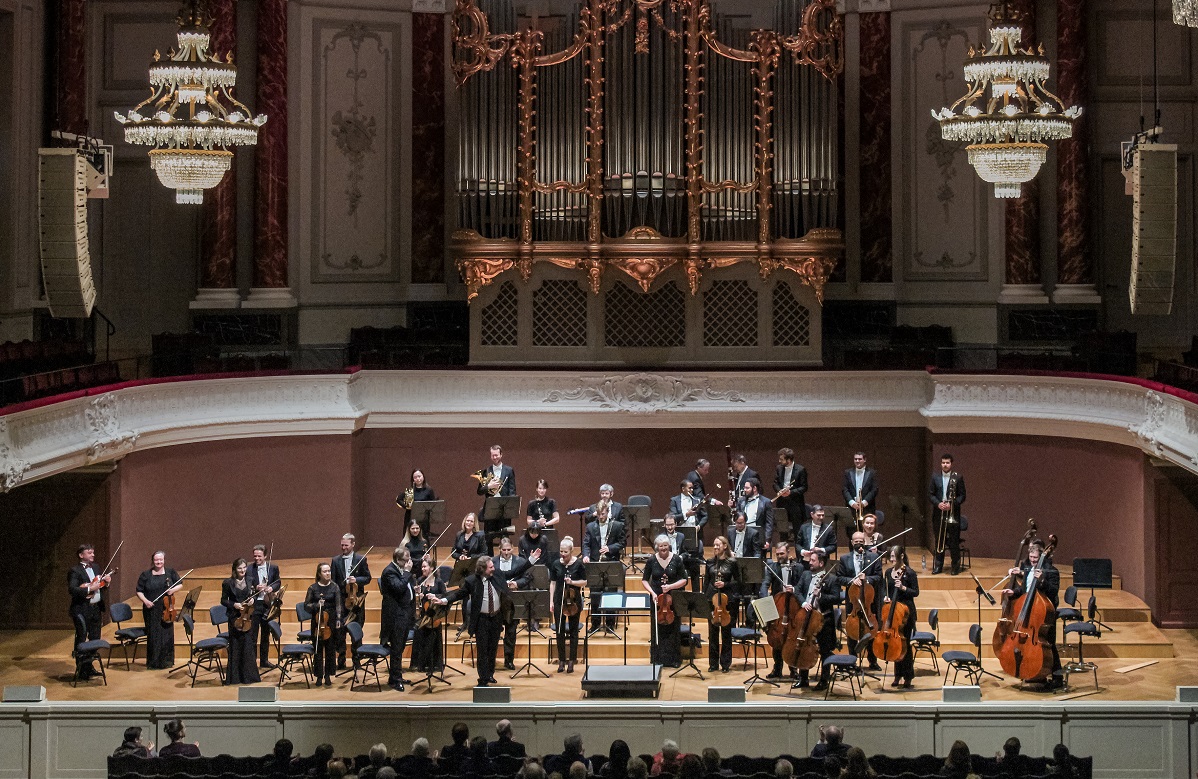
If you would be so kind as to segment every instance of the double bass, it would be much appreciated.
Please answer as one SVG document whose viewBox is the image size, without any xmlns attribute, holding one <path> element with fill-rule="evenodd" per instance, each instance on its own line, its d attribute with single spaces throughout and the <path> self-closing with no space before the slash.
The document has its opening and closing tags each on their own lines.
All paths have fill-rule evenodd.
<svg viewBox="0 0 1198 779">
<path fill-rule="evenodd" d="M 820 651 L 818 643 L 818 635 L 824 625 L 824 615 L 817 606 L 828 571 L 824 570 L 815 576 L 811 592 L 804 606 L 810 606 L 810 610 L 803 608 L 794 632 L 794 641 L 793 648 L 783 645 L 783 660 L 793 667 L 805 670 L 812 668 L 820 660 Z"/>
<path fill-rule="evenodd" d="M 873 651 L 878 659 L 890 663 L 896 663 L 905 657 L 909 649 L 903 629 L 907 622 L 910 612 L 908 606 L 898 600 L 896 587 L 896 595 L 890 599 L 890 603 L 884 603 L 880 610 L 878 627 L 873 638 Z M 888 573 L 898 581 L 905 574 L 907 566 L 903 564 L 896 564 Z"/>
<path fill-rule="evenodd" d="M 784 590 L 775 594 L 773 600 L 779 617 L 768 624 L 766 631 L 767 643 L 775 650 L 781 652 L 784 661 L 792 667 L 797 667 L 799 656 L 799 630 L 800 618 L 803 612 L 802 605 L 797 596 Z M 782 583 L 780 575 L 767 565 L 765 569 Z"/>
<path fill-rule="evenodd" d="M 1056 535 L 1049 534 L 1047 544 L 1041 552 L 1035 564 L 1025 576 L 1023 594 L 1005 599 L 1002 616 L 996 625 L 992 643 L 1004 672 L 1023 681 L 1044 680 L 1052 673 L 1053 657 L 1052 626 L 1055 616 L 1055 608 L 1046 596 L 1038 591 L 1038 582 L 1046 560 L 1054 550 L 1058 540 Z"/>
</svg>

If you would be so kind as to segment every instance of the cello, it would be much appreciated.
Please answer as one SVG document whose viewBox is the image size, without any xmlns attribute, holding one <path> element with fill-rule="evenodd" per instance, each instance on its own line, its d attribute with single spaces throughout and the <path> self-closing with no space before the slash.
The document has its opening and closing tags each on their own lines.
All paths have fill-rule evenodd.
<svg viewBox="0 0 1198 779">
<path fill-rule="evenodd" d="M 897 599 L 897 586 L 895 597 L 891 597 L 889 602 L 883 604 L 880 610 L 878 628 L 873 638 L 873 650 L 878 659 L 890 663 L 896 663 L 905 657 L 909 649 L 903 629 L 907 622 L 910 612 L 908 606 Z M 907 564 L 897 563 L 888 573 L 898 582 L 906 572 Z"/>
<path fill-rule="evenodd" d="M 792 643 L 783 647 L 783 660 L 792 667 L 806 670 L 812 668 L 820 660 L 820 652 L 817 637 L 824 624 L 824 616 L 817 605 L 828 571 L 824 570 L 815 575 L 809 598 L 801 607 L 803 611 L 799 616 Z M 810 606 L 809 610 L 804 607 Z"/>
<path fill-rule="evenodd" d="M 773 595 L 773 599 L 779 618 L 769 623 L 766 629 L 767 643 L 775 650 L 783 653 L 783 657 L 793 668 L 798 659 L 798 623 L 802 609 L 800 601 L 793 593 L 784 590 Z M 772 574 L 785 587 L 780 575 L 767 565 L 764 569 Z"/>
<path fill-rule="evenodd" d="M 844 629 L 849 639 L 856 641 L 866 633 L 873 634 L 877 627 L 877 623 L 871 614 L 870 608 L 866 604 L 874 604 L 876 596 L 875 586 L 865 579 L 863 584 L 858 584 L 855 578 L 848 588 L 847 594 L 851 609 L 850 613 L 844 618 Z"/>
<path fill-rule="evenodd" d="M 1051 637 L 1055 608 L 1046 596 L 1038 591 L 1038 585 L 1045 561 L 1056 547 L 1057 535 L 1050 534 L 1046 545 L 1025 577 L 1023 594 L 1006 599 L 1002 616 L 996 625 L 993 641 L 995 651 L 1004 672 L 1023 681 L 1046 680 L 1052 672 L 1053 650 Z"/>
</svg>

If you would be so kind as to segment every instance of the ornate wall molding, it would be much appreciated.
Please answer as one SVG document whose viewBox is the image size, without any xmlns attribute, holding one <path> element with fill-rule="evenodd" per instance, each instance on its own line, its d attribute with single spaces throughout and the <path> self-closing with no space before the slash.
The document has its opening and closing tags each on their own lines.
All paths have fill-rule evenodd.
<svg viewBox="0 0 1198 779">
<path fill-rule="evenodd" d="M 1110 442 L 1133 447 L 1198 473 L 1198 405 L 1132 382 L 1097 379 L 1007 376 L 931 375 L 921 372 L 699 372 L 582 374 L 564 371 L 496 372 L 482 371 L 363 371 L 350 375 L 295 376 L 182 381 L 132 387 L 0 416 L 0 490 L 85 465 L 156 447 L 216 440 L 291 435 L 348 435 L 363 428 L 463 427 L 552 429 L 671 428 L 925 427 L 933 433 L 1047 435 Z"/>
</svg>

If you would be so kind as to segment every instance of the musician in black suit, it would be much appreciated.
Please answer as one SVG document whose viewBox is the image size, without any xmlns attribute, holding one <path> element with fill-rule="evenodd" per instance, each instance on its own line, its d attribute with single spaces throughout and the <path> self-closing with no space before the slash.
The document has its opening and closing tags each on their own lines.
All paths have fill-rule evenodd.
<svg viewBox="0 0 1198 779">
<path fill-rule="evenodd" d="M 845 470 L 844 475 L 842 493 L 848 507 L 857 510 L 857 495 L 861 496 L 862 512 L 874 512 L 878 490 L 878 483 L 875 470 L 866 466 L 866 455 L 862 452 L 856 452 L 853 457 L 854 467 Z"/>
<path fill-rule="evenodd" d="M 758 529 L 758 541 L 761 553 L 757 556 L 763 556 L 768 551 L 772 537 L 774 525 L 774 513 L 771 501 L 760 494 L 760 481 L 755 477 L 749 479 L 743 486 L 743 497 L 741 501 L 741 508 L 746 515 L 748 524 Z"/>
<path fill-rule="evenodd" d="M 623 523 L 617 519 L 622 511 L 622 505 L 611 500 L 615 489 L 609 484 L 603 484 L 600 488 L 600 501 L 589 508 L 585 517 L 591 520 L 586 524 L 583 542 L 583 563 L 619 561 L 622 550 L 625 544 L 625 529 Z M 593 614 L 597 608 L 601 590 L 591 588 L 591 608 Z M 617 591 L 622 589 L 623 578 L 616 582 L 610 582 L 603 591 Z M 608 628 L 614 630 L 616 621 L 616 615 L 609 615 L 604 619 Z M 599 615 L 592 616 L 591 631 L 599 627 Z"/>
<path fill-rule="evenodd" d="M 259 641 L 259 668 L 266 670 L 274 667 L 269 658 L 269 651 L 272 641 L 271 632 L 264 623 L 274 597 L 281 584 L 281 578 L 278 566 L 268 561 L 266 545 L 258 544 L 252 548 L 252 559 L 247 576 L 250 585 L 257 593 L 254 604 L 253 618 L 257 626 Z"/>
<path fill-rule="evenodd" d="M 515 555 L 511 540 L 503 537 L 500 541 L 500 552 L 493 558 L 495 566 L 494 578 L 510 592 L 528 587 L 531 580 L 531 565 L 527 559 Z M 519 616 L 513 609 L 506 619 L 503 626 L 504 632 L 503 642 L 504 646 L 504 669 L 515 671 L 514 663 Z"/>
<path fill-rule="evenodd" d="M 494 674 L 497 650 L 505 612 L 511 610 L 511 602 L 505 585 L 496 578 L 494 560 L 489 557 L 480 557 L 477 561 L 474 573 L 464 580 L 463 585 L 445 598 L 447 604 L 460 600 L 468 600 L 467 629 L 475 639 L 478 654 L 476 664 L 479 682 L 478 687 L 497 683 Z"/>
<path fill-rule="evenodd" d="M 702 528 L 706 525 L 708 518 L 702 495 L 695 495 L 695 488 L 693 483 L 689 478 L 682 481 L 680 487 L 680 493 L 671 498 L 668 515 L 673 517 L 678 525 L 693 525 Z"/>
<path fill-rule="evenodd" d="M 1063 686 L 1063 679 L 1060 673 L 1061 665 L 1056 643 L 1057 635 L 1057 621 L 1055 608 L 1059 602 L 1060 574 L 1049 555 L 1041 564 L 1039 574 L 1034 578 L 1035 584 L 1030 586 L 1029 578 L 1044 552 L 1045 544 L 1042 539 L 1036 538 L 1029 543 L 1027 557 L 1020 566 L 1010 569 L 1009 573 L 1012 577 L 1011 586 L 1003 590 L 1004 594 L 1014 599 L 1033 589 L 1047 598 L 1054 608 L 1045 621 L 1045 625 L 1048 629 L 1048 635 L 1040 639 L 1050 647 L 1052 655 L 1051 675 L 1045 680 L 1046 689 L 1055 689 Z"/>
<path fill-rule="evenodd" d="M 490 464 L 481 470 L 485 471 L 489 470 L 491 478 L 485 483 L 480 480 L 477 490 L 477 494 L 484 497 L 484 508 L 479 509 L 479 516 L 484 516 L 485 500 L 488 496 L 505 497 L 517 495 L 516 483 L 514 469 L 503 463 L 503 453 L 502 446 L 495 444 L 490 447 Z M 484 529 L 488 543 L 487 550 L 491 549 L 490 542 L 500 534 L 501 528 L 498 522 L 494 520 L 484 520 Z"/>
<path fill-rule="evenodd" d="M 702 499 L 708 492 L 703 480 L 710 473 L 711 467 L 711 463 L 706 459 L 701 458 L 697 460 L 694 470 L 688 472 L 684 480 L 692 483 L 692 495 L 697 499 Z"/>
<path fill-rule="evenodd" d="M 477 529 L 477 519 L 475 513 L 469 513 L 462 519 L 460 532 L 456 534 L 453 544 L 452 558 L 456 561 L 463 560 L 485 554 L 487 549 L 486 540 L 483 532 Z"/>
<path fill-rule="evenodd" d="M 835 585 L 845 590 L 845 609 L 846 617 L 855 608 L 863 606 L 871 615 L 875 615 L 881 594 L 882 573 L 881 562 L 876 562 L 880 554 L 867 550 L 865 532 L 859 531 L 852 534 L 850 550 L 838 559 L 830 574 L 835 580 Z M 857 603 L 847 601 L 847 589 L 854 583 L 874 586 L 874 598 L 868 602 Z M 880 669 L 870 645 L 868 652 L 870 670 Z M 856 654 L 857 641 L 848 637 L 847 643 L 849 654 Z"/>
<path fill-rule="evenodd" d="M 959 473 L 952 470 L 953 458 L 951 454 L 942 454 L 940 470 L 931 477 L 928 494 L 936 521 L 935 525 L 939 540 L 943 533 L 944 547 L 937 545 L 934 549 L 933 575 L 943 571 L 944 549 L 948 550 L 950 554 L 952 575 L 958 575 L 960 571 L 961 506 L 966 500 L 966 489 L 964 477 Z"/>
<path fill-rule="evenodd" d="M 836 532 L 834 528 L 834 522 L 826 522 L 825 511 L 821 505 L 817 504 L 811 508 L 811 519 L 799 528 L 795 542 L 799 552 L 799 557 L 805 563 L 809 562 L 810 552 L 816 547 L 824 549 L 826 559 L 836 552 L 837 547 Z"/>
<path fill-rule="evenodd" d="M 758 558 L 762 556 L 760 538 L 756 527 L 749 525 L 744 510 L 737 509 L 733 526 L 729 527 L 727 533 L 727 539 L 731 550 L 735 557 Z"/>
<path fill-rule="evenodd" d="M 333 582 L 339 586 L 343 604 L 347 595 L 348 583 L 355 581 L 361 602 L 358 608 L 351 613 L 347 608 L 343 617 L 342 628 L 351 620 L 363 626 L 365 622 L 365 597 L 364 588 L 372 579 L 367 559 L 362 554 L 355 552 L 356 540 L 353 534 L 345 533 L 340 542 L 341 553 L 331 559 L 331 572 Z M 346 667 L 346 650 L 345 641 L 348 631 L 343 631 L 337 646 L 337 660 L 339 670 Z"/>
<path fill-rule="evenodd" d="M 408 635 L 414 619 L 414 596 L 411 573 L 411 553 L 403 546 L 394 549 L 393 559 L 383 571 L 379 580 L 379 587 L 382 597 L 380 624 L 380 644 L 390 649 L 388 684 L 393 689 L 403 692 L 406 681 L 403 676 L 403 656 L 408 640 Z"/>
<path fill-rule="evenodd" d="M 803 604 L 804 610 L 818 610 L 823 616 L 823 623 L 816 637 L 821 661 L 826 660 L 834 651 L 837 643 L 836 632 L 836 622 L 833 609 L 840 600 L 839 588 L 826 577 L 817 597 L 813 597 L 817 578 L 823 571 L 827 562 L 827 558 L 822 548 L 817 547 L 810 555 L 809 560 L 810 569 L 802 572 L 795 590 L 795 594 Z M 821 662 L 821 669 L 819 681 L 812 689 L 819 691 L 827 688 L 831 672 L 831 667 Z M 808 686 L 809 669 L 800 669 L 798 679 L 791 688 L 804 688 Z"/>
<path fill-rule="evenodd" d="M 692 591 L 697 592 L 700 588 L 699 576 L 703 560 L 703 549 L 701 537 L 696 537 L 696 549 L 688 550 L 684 548 L 685 534 L 677 529 L 676 519 L 671 514 L 664 517 L 662 534 L 666 537 L 671 547 L 671 552 L 678 555 L 683 562 L 692 583 Z"/>
<path fill-rule="evenodd" d="M 808 478 L 806 470 L 802 465 L 795 462 L 794 451 L 789 448 L 781 448 L 778 453 L 778 463 L 776 467 L 773 488 L 776 494 L 773 502 L 775 509 L 775 521 L 786 538 L 794 538 L 796 528 L 807 520 L 805 505 L 805 494 L 808 488 Z M 787 531 L 781 530 L 781 519 L 776 513 L 779 508 L 785 511 L 789 524 Z"/>
<path fill-rule="evenodd" d="M 767 562 L 763 580 L 759 593 L 760 597 L 774 596 L 785 592 L 794 594 L 803 570 L 790 556 L 791 546 L 787 541 L 780 541 L 774 548 L 774 559 Z M 773 649 L 773 668 L 766 679 L 782 679 L 783 654 L 781 645 Z M 790 666 L 789 671 L 791 678 L 797 678 L 798 672 L 796 668 Z"/>
<path fill-rule="evenodd" d="M 757 479 L 760 486 L 760 479 L 758 473 L 747 466 L 745 454 L 738 454 L 733 457 L 732 464 L 732 468 L 735 479 L 732 489 L 738 500 L 743 499 L 744 495 L 744 487 L 751 479 Z"/>
<path fill-rule="evenodd" d="M 93 545 L 85 543 L 77 547 L 78 564 L 74 565 L 68 570 L 67 583 L 70 600 L 69 612 L 75 632 L 75 642 L 72 648 L 85 641 L 100 639 L 104 604 L 104 587 L 111 582 L 111 574 L 100 570 L 94 565 L 95 553 Z M 88 665 L 81 668 L 80 678 L 90 678 L 101 673 L 95 666 Z M 78 617 L 84 618 L 81 626 Z"/>
</svg>

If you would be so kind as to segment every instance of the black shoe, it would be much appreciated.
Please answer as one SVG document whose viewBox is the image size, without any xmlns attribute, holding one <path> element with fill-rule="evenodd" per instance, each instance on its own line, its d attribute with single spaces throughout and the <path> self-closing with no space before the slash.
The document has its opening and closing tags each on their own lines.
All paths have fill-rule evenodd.
<svg viewBox="0 0 1198 779">
<path fill-rule="evenodd" d="M 913 689 L 913 679 L 908 679 L 902 683 L 901 687 L 905 689 Z"/>
<path fill-rule="evenodd" d="M 388 686 L 392 689 L 398 692 L 405 692 L 405 686 L 403 682 L 397 682 Z"/>
<path fill-rule="evenodd" d="M 895 677 L 892 681 L 890 686 L 894 688 L 895 688 L 899 687 L 901 682 L 899 678 Z"/>
<path fill-rule="evenodd" d="M 934 566 L 932 570 L 932 574 L 935 575 L 942 573 L 943 569 L 941 566 Z"/>
<path fill-rule="evenodd" d="M 505 662 L 503 666 L 505 670 L 514 671 L 515 667 L 514 662 Z"/>
<path fill-rule="evenodd" d="M 333 686 L 333 682 L 331 677 L 325 679 L 324 686 L 328 687 L 332 687 Z"/>
<path fill-rule="evenodd" d="M 791 689 L 805 689 L 809 687 L 809 681 L 801 679 L 793 683 Z"/>
<path fill-rule="evenodd" d="M 730 671 L 730 666 L 726 666 L 728 667 L 722 667 L 722 669 L 721 669 L 723 673 L 729 673 Z"/>
<path fill-rule="evenodd" d="M 880 665 L 876 662 L 870 662 L 868 666 L 868 670 L 873 671 L 881 671 L 882 669 Z"/>
<path fill-rule="evenodd" d="M 559 673 L 564 673 L 565 671 L 565 662 L 563 662 L 565 661 L 559 662 L 556 672 Z"/>
<path fill-rule="evenodd" d="M 488 680 L 484 680 L 480 679 L 477 684 L 476 686 L 480 687 L 484 687 L 488 686 L 491 682 Z"/>
<path fill-rule="evenodd" d="M 717 671 L 718 666 L 714 665 L 710 665 L 708 669 L 709 674 L 710 673 L 716 673 Z"/>
<path fill-rule="evenodd" d="M 812 689 L 817 692 L 826 690 L 828 687 L 828 682 L 825 680 L 820 680 Z"/>
<path fill-rule="evenodd" d="M 574 669 L 575 663 L 571 661 L 567 663 L 566 670 L 566 674 L 570 674 L 574 673 Z"/>
<path fill-rule="evenodd" d="M 780 669 L 774 668 L 765 678 L 771 680 L 778 679 L 782 679 L 782 674 Z"/>
<path fill-rule="evenodd" d="M 951 571 L 951 575 L 955 576 L 959 575 L 961 571 L 959 567 L 954 567 Z"/>
<path fill-rule="evenodd" d="M 260 670 L 267 671 L 277 668 L 277 665 L 272 663 L 267 662 L 260 664 Z"/>
<path fill-rule="evenodd" d="M 344 658 L 340 658 L 337 663 L 337 670 L 347 670 L 347 665 L 346 661 Z"/>
</svg>

